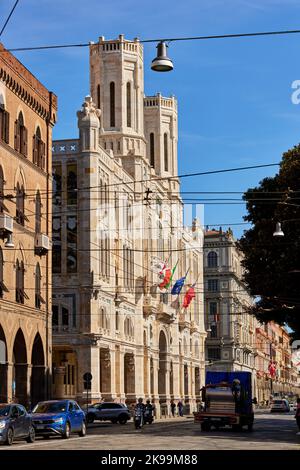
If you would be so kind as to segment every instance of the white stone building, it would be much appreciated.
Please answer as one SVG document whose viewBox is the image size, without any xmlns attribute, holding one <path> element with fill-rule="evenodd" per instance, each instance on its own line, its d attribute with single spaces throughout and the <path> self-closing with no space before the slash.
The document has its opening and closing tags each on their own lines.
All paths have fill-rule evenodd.
<svg viewBox="0 0 300 470">
<path fill-rule="evenodd" d="M 243 268 L 241 264 L 242 258 L 241 252 L 237 249 L 236 242 L 230 229 L 226 233 L 221 228 L 217 230 L 207 230 L 204 235 L 204 272 L 205 294 L 205 317 L 208 333 L 206 341 L 206 358 L 208 370 L 235 371 L 248 371 L 253 373 L 253 381 L 254 391 L 256 387 L 255 362 L 256 344 L 255 333 L 256 319 L 246 311 L 253 302 L 253 298 L 248 293 L 242 280 Z"/>
<path fill-rule="evenodd" d="M 204 348 L 205 336 L 203 302 L 203 232 L 196 221 L 190 229 L 183 229 L 183 206 L 180 196 L 180 185 L 177 177 L 177 103 L 175 97 L 165 98 L 160 95 L 145 98 L 143 78 L 143 47 L 138 41 L 126 41 L 122 35 L 118 40 L 106 41 L 102 38 L 90 47 L 90 77 L 91 97 L 86 97 L 78 116 L 79 139 L 56 141 L 53 145 L 54 190 L 53 203 L 53 397 L 73 397 L 82 402 L 87 398 L 82 377 L 85 372 L 91 372 L 93 376 L 90 393 L 93 402 L 103 399 L 130 403 L 139 397 L 152 398 L 158 413 L 168 408 L 171 399 L 184 401 L 188 409 L 194 410 L 200 398 L 200 388 L 204 382 Z M 168 261 L 170 268 L 177 264 L 174 280 L 184 275 L 189 268 L 186 284 L 176 306 L 177 298 L 169 293 L 163 295 L 157 285 L 160 281 L 152 266 L 155 257 Z M 197 280 L 196 297 L 185 311 L 181 308 L 184 291 Z"/>
</svg>

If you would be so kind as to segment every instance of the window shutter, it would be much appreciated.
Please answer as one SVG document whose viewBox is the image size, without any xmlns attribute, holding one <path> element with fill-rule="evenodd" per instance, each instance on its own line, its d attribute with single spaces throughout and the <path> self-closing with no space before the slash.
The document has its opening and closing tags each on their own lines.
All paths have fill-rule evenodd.
<svg viewBox="0 0 300 470">
<path fill-rule="evenodd" d="M 20 150 L 20 128 L 18 120 L 15 121 L 14 132 L 14 146 L 15 150 L 19 152 Z"/>
<path fill-rule="evenodd" d="M 45 143 L 42 141 L 39 142 L 40 148 L 39 152 L 40 156 L 40 166 L 44 171 L 45 167 Z"/>
<path fill-rule="evenodd" d="M 8 145 L 9 141 L 9 113 L 6 111 L 4 111 L 4 140 Z"/>
<path fill-rule="evenodd" d="M 37 142 L 38 142 L 35 135 L 33 137 L 33 162 L 34 164 L 38 164 L 38 159 L 37 146 Z"/>
<path fill-rule="evenodd" d="M 22 138 L 23 142 L 22 143 L 22 154 L 25 156 L 27 156 L 27 141 L 28 133 L 27 128 L 23 127 Z"/>
</svg>

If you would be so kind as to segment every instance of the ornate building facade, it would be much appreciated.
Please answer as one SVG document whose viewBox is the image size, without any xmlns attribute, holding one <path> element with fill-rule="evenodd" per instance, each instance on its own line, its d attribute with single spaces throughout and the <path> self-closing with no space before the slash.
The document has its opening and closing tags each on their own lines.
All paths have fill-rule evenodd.
<svg viewBox="0 0 300 470">
<path fill-rule="evenodd" d="M 206 357 L 209 369 L 214 370 L 236 371 L 240 370 L 252 372 L 254 390 L 256 386 L 255 365 L 255 318 L 246 312 L 254 301 L 248 293 L 242 280 L 243 270 L 241 263 L 242 256 L 237 247 L 231 230 L 224 232 L 221 228 L 217 230 L 205 231 L 204 256 L 205 311 L 208 333 L 206 341 Z"/>
<path fill-rule="evenodd" d="M 0 403 L 14 400 L 27 405 L 49 396 L 51 382 L 51 257 L 48 253 L 50 246 L 49 240 L 51 235 L 51 203 L 48 199 L 52 189 L 51 179 L 52 171 L 51 167 L 52 129 L 56 119 L 56 96 L 45 88 L 13 55 L 0 44 Z"/>
<path fill-rule="evenodd" d="M 180 196 L 180 185 L 177 176 L 177 102 L 174 97 L 165 98 L 160 95 L 145 97 L 143 78 L 143 47 L 138 41 L 127 41 L 121 35 L 118 40 L 106 41 L 100 36 L 99 42 L 90 46 L 90 79 L 91 97 L 86 97 L 78 116 L 79 139 L 54 141 L 53 150 L 54 185 L 53 204 L 53 359 L 54 374 L 53 393 L 56 397 L 71 396 L 82 402 L 87 398 L 82 377 L 85 372 L 91 372 L 93 377 L 89 393 L 93 402 L 103 399 L 131 403 L 139 397 L 151 398 L 156 405 L 157 412 L 168 409 L 170 399 L 183 400 L 190 410 L 194 410 L 200 398 L 200 389 L 204 382 L 204 346 L 205 336 L 202 292 L 203 272 L 203 232 L 196 220 L 190 229 L 183 229 L 183 206 Z M 182 295 L 172 297 L 169 289 L 159 290 L 159 278 L 153 267 L 157 259 L 164 260 L 171 267 L 175 267 L 174 280 L 187 274 L 185 288 L 196 282 L 196 297 L 187 310 L 182 310 Z"/>
</svg>

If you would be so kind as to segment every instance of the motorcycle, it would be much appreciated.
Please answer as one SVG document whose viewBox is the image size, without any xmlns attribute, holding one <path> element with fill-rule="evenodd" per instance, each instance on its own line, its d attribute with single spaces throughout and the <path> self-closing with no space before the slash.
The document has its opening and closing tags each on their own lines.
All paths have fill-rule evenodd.
<svg viewBox="0 0 300 470">
<path fill-rule="evenodd" d="M 140 408 L 136 408 L 134 412 L 134 424 L 136 429 L 141 429 L 144 423 L 144 414 L 142 409 Z"/>
</svg>

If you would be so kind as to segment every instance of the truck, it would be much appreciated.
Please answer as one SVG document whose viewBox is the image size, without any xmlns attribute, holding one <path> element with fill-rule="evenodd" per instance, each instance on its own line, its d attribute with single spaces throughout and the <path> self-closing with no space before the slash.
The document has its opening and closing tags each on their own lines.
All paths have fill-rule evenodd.
<svg viewBox="0 0 300 470">
<path fill-rule="evenodd" d="M 201 431 L 210 431 L 212 427 L 218 429 L 226 426 L 230 426 L 235 430 L 241 430 L 243 426 L 247 426 L 248 431 L 252 431 L 253 428 L 254 418 L 252 392 L 252 377 L 250 372 L 238 371 L 232 372 L 206 371 L 206 385 L 201 389 L 202 395 L 202 403 L 201 410 L 194 413 L 194 422 L 201 425 Z"/>
</svg>

